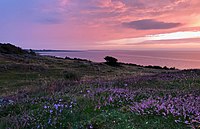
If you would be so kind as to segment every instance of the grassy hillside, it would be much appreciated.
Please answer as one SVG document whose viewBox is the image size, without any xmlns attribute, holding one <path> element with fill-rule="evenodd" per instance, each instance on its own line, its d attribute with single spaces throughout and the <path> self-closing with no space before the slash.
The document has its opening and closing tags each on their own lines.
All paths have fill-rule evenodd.
<svg viewBox="0 0 200 129">
<path fill-rule="evenodd" d="M 96 63 L 84 60 L 79 60 L 65 59 L 47 56 L 41 56 L 29 53 L 4 53 L 0 51 L 0 128 L 12 128 L 16 129 L 29 128 L 71 128 L 80 129 L 84 128 L 91 129 L 153 129 L 173 129 L 198 128 L 200 121 L 200 70 L 173 70 L 157 69 L 139 66 L 124 64 L 116 67 L 110 66 L 104 63 Z"/>
<path fill-rule="evenodd" d="M 27 90 L 31 88 L 39 88 L 40 85 L 45 85 L 42 83 L 46 82 L 46 83 L 54 81 L 79 81 L 110 80 L 140 75 L 150 75 L 159 73 L 167 71 L 165 70 L 148 69 L 141 67 L 122 64 L 122 65 L 118 67 L 114 67 L 107 65 L 103 63 L 96 63 L 88 61 L 76 60 L 65 59 L 45 56 L 20 55 L 4 54 L 0 54 L 0 70 L 2 74 L 0 76 L 0 88 L 1 86 L 0 95 L 7 95 L 12 94 L 17 91 L 23 90 Z"/>
</svg>

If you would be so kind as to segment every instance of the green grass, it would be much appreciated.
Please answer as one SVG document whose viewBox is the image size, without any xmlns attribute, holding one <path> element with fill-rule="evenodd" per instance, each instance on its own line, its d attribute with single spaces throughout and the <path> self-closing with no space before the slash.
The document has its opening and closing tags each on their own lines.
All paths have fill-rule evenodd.
<svg viewBox="0 0 200 129">
<path fill-rule="evenodd" d="M 106 79 L 114 79 L 120 77 L 126 77 L 139 74 L 141 75 L 146 74 L 158 73 L 166 70 L 159 71 L 152 69 L 141 69 L 136 66 L 123 65 L 123 66 L 119 68 L 110 66 L 103 64 L 94 63 L 86 61 L 82 61 L 70 60 L 60 59 L 51 57 L 31 56 L 29 58 L 22 56 L 24 55 L 19 56 L 7 55 L 0 55 L 0 63 L 3 67 L 0 67 L 1 74 L 0 75 L 0 94 L 4 95 L 12 91 L 17 91 L 22 90 L 26 87 L 35 88 L 41 79 L 45 81 L 56 79 L 61 80 L 59 79 L 68 80 L 78 80 L 82 79 L 83 80 Z M 68 73 L 68 75 L 65 74 Z"/>
<path fill-rule="evenodd" d="M 129 107 L 133 102 L 140 102 L 152 97 L 162 97 L 170 94 L 175 97 L 179 95 L 196 94 L 200 91 L 200 82 L 199 73 L 190 71 L 186 72 L 177 70 L 160 70 L 122 64 L 120 67 L 115 67 L 109 66 L 103 63 L 96 63 L 85 61 L 70 60 L 50 57 L 36 56 L 24 57 L 23 55 L 19 56 L 7 55 L 0 55 L 0 73 L 0 98 L 10 98 L 14 100 L 14 104 L 10 104 L 0 107 L 0 129 L 13 128 L 15 129 L 20 128 L 42 128 L 42 126 L 49 129 L 54 128 L 74 128 L 72 129 L 89 128 L 91 126 L 95 129 L 177 129 L 191 128 L 185 124 L 175 122 L 176 118 L 172 116 L 154 115 L 150 114 L 142 115 L 131 111 Z M 126 100 L 125 93 L 115 93 L 107 91 L 96 93 L 99 88 L 106 89 L 120 89 L 127 90 L 136 94 L 133 100 Z M 54 104 L 62 103 L 69 106 L 73 101 L 72 108 L 67 107 L 60 112 L 54 108 Z M 106 103 L 110 95 L 119 97 L 117 102 L 111 103 Z M 97 105 L 101 105 L 101 109 L 97 109 Z M 45 110 L 44 106 L 49 106 L 49 108 Z M 52 124 L 48 124 L 50 117 Z M 53 110 L 52 114 L 48 111 Z M 58 99 L 62 99 L 61 103 Z M 169 77 L 173 75 L 175 77 Z"/>
<path fill-rule="evenodd" d="M 8 127 L 15 128 L 15 124 L 25 128 L 24 123 L 31 120 L 31 124 L 26 126 L 26 128 L 37 128 L 38 126 L 50 129 L 59 128 L 71 128 L 75 129 L 92 127 L 96 129 L 154 129 L 185 129 L 190 128 L 183 124 L 178 124 L 174 122 L 175 118 L 169 116 L 167 117 L 151 115 L 138 115 L 134 113 L 117 109 L 118 108 L 105 107 L 100 110 L 95 110 L 95 104 L 93 101 L 86 99 L 77 99 L 75 102 L 73 98 L 67 96 L 63 97 L 62 104 L 69 104 L 74 101 L 72 108 L 62 108 L 62 112 L 59 111 L 60 108 L 57 110 L 53 108 L 54 103 L 60 101 L 55 99 L 47 102 L 45 99 L 39 99 L 33 102 L 35 104 L 28 103 L 30 102 L 15 104 L 17 105 L 8 106 L 4 112 L 1 112 L 1 117 L 5 117 L 9 114 L 16 117 L 10 118 L 8 117 L 3 119 L 0 124 L 2 128 Z M 50 106 L 50 109 L 44 109 L 44 106 Z M 52 109 L 53 113 L 48 112 Z M 30 115 L 33 117 L 29 120 Z M 48 121 L 51 120 L 51 122 Z"/>
</svg>

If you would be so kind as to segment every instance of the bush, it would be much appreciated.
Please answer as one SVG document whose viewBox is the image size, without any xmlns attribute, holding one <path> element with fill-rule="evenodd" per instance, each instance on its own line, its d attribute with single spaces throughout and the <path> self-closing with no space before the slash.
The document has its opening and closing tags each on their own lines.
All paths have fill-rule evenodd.
<svg viewBox="0 0 200 129">
<path fill-rule="evenodd" d="M 36 56 L 36 54 L 31 48 L 29 51 L 29 54 Z"/>
<path fill-rule="evenodd" d="M 106 60 L 106 64 L 110 65 L 111 66 L 118 66 L 120 64 L 116 61 L 119 61 L 115 58 L 110 56 L 106 56 L 104 59 Z"/>
<path fill-rule="evenodd" d="M 145 66 L 145 68 L 149 68 L 158 69 L 164 69 L 160 66 L 156 66 L 148 65 L 150 66 Z"/>
<path fill-rule="evenodd" d="M 175 70 L 177 68 L 173 67 L 169 68 L 166 66 L 163 67 L 159 66 L 154 66 L 150 65 L 148 66 L 143 66 L 146 68 L 161 69 L 168 70 Z"/>
<path fill-rule="evenodd" d="M 72 60 L 70 57 L 66 56 L 65 59 Z"/>
</svg>

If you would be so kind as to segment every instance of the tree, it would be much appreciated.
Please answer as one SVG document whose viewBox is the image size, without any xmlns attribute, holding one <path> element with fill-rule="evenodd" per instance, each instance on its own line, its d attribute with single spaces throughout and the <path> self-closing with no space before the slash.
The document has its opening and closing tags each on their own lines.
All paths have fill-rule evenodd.
<svg viewBox="0 0 200 129">
<path fill-rule="evenodd" d="M 119 65 L 117 61 L 119 61 L 115 58 L 110 56 L 106 56 L 104 59 L 106 60 L 106 64 L 113 66 L 118 66 Z"/>
</svg>

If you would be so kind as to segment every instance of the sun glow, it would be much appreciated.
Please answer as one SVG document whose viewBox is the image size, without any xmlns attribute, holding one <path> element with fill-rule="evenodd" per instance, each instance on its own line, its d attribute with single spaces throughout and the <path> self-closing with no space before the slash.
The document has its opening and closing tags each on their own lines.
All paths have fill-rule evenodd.
<svg viewBox="0 0 200 129">
<path fill-rule="evenodd" d="M 197 39 L 200 39 L 200 31 L 185 31 L 181 32 L 177 32 L 161 34 L 151 35 L 147 35 L 143 37 L 131 38 L 118 39 L 114 40 L 104 41 L 98 42 L 99 46 L 110 47 L 115 47 L 113 46 L 120 48 L 128 49 L 132 46 L 134 48 L 142 48 L 140 47 L 147 48 L 186 48 L 200 48 L 199 40 Z M 187 40 L 191 40 L 191 42 L 185 43 L 184 41 Z"/>
<path fill-rule="evenodd" d="M 184 31 L 186 32 L 181 32 L 167 33 L 163 34 L 149 35 L 143 37 L 133 38 L 129 38 L 119 39 L 106 41 L 98 42 L 99 44 L 106 45 L 104 44 L 108 45 L 115 44 L 121 45 L 126 44 L 137 44 L 141 42 L 148 41 L 164 40 L 168 40 L 185 39 L 196 38 L 200 38 L 200 31 Z"/>
<path fill-rule="evenodd" d="M 152 35 L 150 35 L 152 41 L 153 40 L 166 40 L 181 39 L 196 38 L 200 38 L 200 31 L 187 31 L 183 32 L 177 32 L 164 34 Z"/>
</svg>

